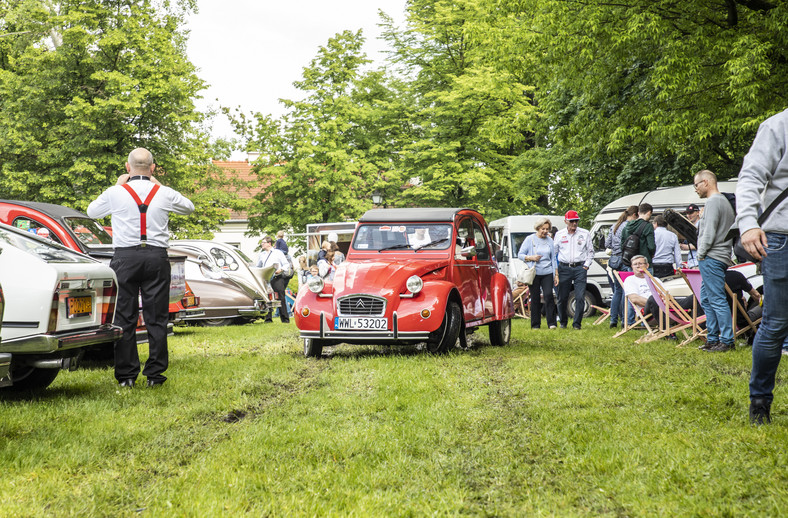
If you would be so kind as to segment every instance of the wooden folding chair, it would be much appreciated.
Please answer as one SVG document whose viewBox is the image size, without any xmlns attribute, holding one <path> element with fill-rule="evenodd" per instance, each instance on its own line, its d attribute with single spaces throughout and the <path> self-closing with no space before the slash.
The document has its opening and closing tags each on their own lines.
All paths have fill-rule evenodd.
<svg viewBox="0 0 788 518">
<path fill-rule="evenodd" d="M 751 329 L 754 334 L 757 330 L 757 326 L 761 323 L 762 318 L 752 321 L 747 312 L 742 306 L 738 299 L 730 288 L 726 282 L 725 287 L 726 291 L 733 301 L 732 306 L 732 322 L 734 330 L 734 339 L 738 337 Z M 737 316 L 738 312 L 742 314 L 748 324 L 738 329 Z"/>
<path fill-rule="evenodd" d="M 610 309 L 595 305 L 591 305 L 592 308 L 600 312 L 600 316 L 593 322 L 593 325 L 597 325 L 601 324 L 610 317 Z"/>
<path fill-rule="evenodd" d="M 527 285 L 519 294 L 514 297 L 513 302 L 515 310 L 515 315 L 523 318 L 530 319 L 530 289 Z"/>
<path fill-rule="evenodd" d="M 661 284 L 653 276 L 650 272 L 645 271 L 646 281 L 653 296 L 660 310 L 658 317 L 659 324 L 657 329 L 637 340 L 636 343 L 644 343 L 680 333 L 684 336 L 686 341 L 695 331 L 696 321 Z M 688 327 L 693 332 L 687 333 Z"/>
<path fill-rule="evenodd" d="M 616 338 L 633 329 L 646 329 L 648 334 L 653 330 L 647 321 L 652 315 L 644 315 L 639 311 L 635 311 L 635 323 L 631 327 L 628 323 L 628 316 L 630 309 L 630 304 L 625 296 L 624 305 L 624 314 L 622 323 L 623 325 L 622 329 L 612 337 Z M 625 272 L 613 271 L 613 273 L 617 278 L 621 286 L 623 286 L 623 281 L 628 277 L 634 273 L 632 272 Z"/>
<path fill-rule="evenodd" d="M 693 306 L 691 316 L 695 325 L 693 327 L 693 335 L 678 345 L 683 346 L 695 340 L 703 338 L 707 336 L 707 330 L 701 328 L 700 324 L 704 323 L 706 319 L 705 315 L 698 316 L 698 308 L 700 308 L 700 293 L 702 280 L 699 269 L 681 269 L 679 272 L 682 278 L 684 279 L 691 291 L 693 296 Z"/>
</svg>

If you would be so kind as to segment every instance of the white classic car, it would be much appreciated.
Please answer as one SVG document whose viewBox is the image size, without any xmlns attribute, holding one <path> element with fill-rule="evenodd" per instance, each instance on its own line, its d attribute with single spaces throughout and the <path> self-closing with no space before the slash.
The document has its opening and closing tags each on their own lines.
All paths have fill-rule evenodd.
<svg viewBox="0 0 788 518">
<path fill-rule="evenodd" d="M 89 257 L 22 230 L 0 223 L 0 277 L 5 303 L 0 333 L 0 387 L 16 390 L 32 390 L 45 388 L 55 379 L 60 369 L 75 370 L 86 346 L 115 342 L 121 334 L 120 328 L 113 325 L 117 288 L 114 272 L 107 266 Z M 3 373 L 4 363 L 9 368 Z"/>
</svg>

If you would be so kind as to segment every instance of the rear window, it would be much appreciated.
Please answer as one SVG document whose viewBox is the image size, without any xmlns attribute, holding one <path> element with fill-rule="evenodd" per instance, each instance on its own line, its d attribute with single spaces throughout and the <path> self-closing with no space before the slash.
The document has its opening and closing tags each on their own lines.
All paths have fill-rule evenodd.
<svg viewBox="0 0 788 518">
<path fill-rule="evenodd" d="M 404 251 L 431 250 L 447 250 L 451 244 L 452 228 L 451 224 L 405 224 L 387 223 L 385 224 L 363 224 L 359 226 L 355 234 L 352 244 L 353 250 L 371 251 L 400 250 Z"/>
<path fill-rule="evenodd" d="M 66 223 L 81 242 L 88 247 L 93 246 L 108 245 L 112 245 L 112 237 L 97 221 L 90 218 L 73 217 L 65 218 Z"/>
<path fill-rule="evenodd" d="M 9 245 L 24 251 L 48 263 L 90 263 L 94 261 L 83 255 L 58 245 L 51 244 L 42 238 L 36 237 L 32 234 L 20 232 L 21 233 L 0 229 L 0 246 L 4 246 Z"/>
</svg>

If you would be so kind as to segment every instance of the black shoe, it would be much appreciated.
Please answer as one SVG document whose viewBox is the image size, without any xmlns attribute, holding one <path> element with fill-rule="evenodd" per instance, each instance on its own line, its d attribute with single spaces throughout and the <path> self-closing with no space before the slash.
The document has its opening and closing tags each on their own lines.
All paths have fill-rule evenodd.
<svg viewBox="0 0 788 518">
<path fill-rule="evenodd" d="M 135 380 L 133 379 L 126 379 L 119 382 L 119 386 L 123 388 L 133 389 L 135 384 Z"/>
<path fill-rule="evenodd" d="M 274 321 L 271 319 L 266 319 L 265 318 L 264 323 L 271 323 Z"/>
<path fill-rule="evenodd" d="M 146 385 L 147 387 L 151 388 L 160 386 L 164 384 L 165 380 L 154 380 L 148 379 Z"/>
<path fill-rule="evenodd" d="M 581 326 L 579 325 L 573 325 L 573 329 L 576 330 L 581 330 Z"/>
<path fill-rule="evenodd" d="M 750 403 L 749 412 L 750 423 L 757 425 L 770 424 L 770 402 L 764 398 L 753 398 Z"/>
<path fill-rule="evenodd" d="M 716 341 L 706 341 L 704 344 L 699 347 L 699 349 L 704 351 L 708 351 L 715 347 L 719 346 L 720 342 Z"/>
<path fill-rule="evenodd" d="M 728 344 L 724 343 L 719 343 L 718 345 L 710 349 L 707 349 L 707 351 L 712 352 L 727 352 L 733 350 L 735 350 L 735 344 L 733 343 Z"/>
<path fill-rule="evenodd" d="M 609 329 L 614 329 L 618 328 L 618 324 L 617 323 L 613 323 L 611 322 L 609 326 L 611 328 Z"/>
<path fill-rule="evenodd" d="M 567 325 L 566 327 L 566 324 L 560 324 L 560 329 L 566 329 Z"/>
</svg>

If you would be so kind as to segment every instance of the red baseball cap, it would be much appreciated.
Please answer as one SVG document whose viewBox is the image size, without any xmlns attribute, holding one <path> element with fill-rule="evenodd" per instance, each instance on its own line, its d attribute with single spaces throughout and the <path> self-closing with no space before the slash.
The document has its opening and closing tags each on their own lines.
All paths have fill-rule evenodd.
<svg viewBox="0 0 788 518">
<path fill-rule="evenodd" d="M 569 221 L 574 220 L 579 220 L 580 218 L 578 212 L 574 210 L 570 210 L 566 212 L 565 216 L 565 220 Z"/>
</svg>

